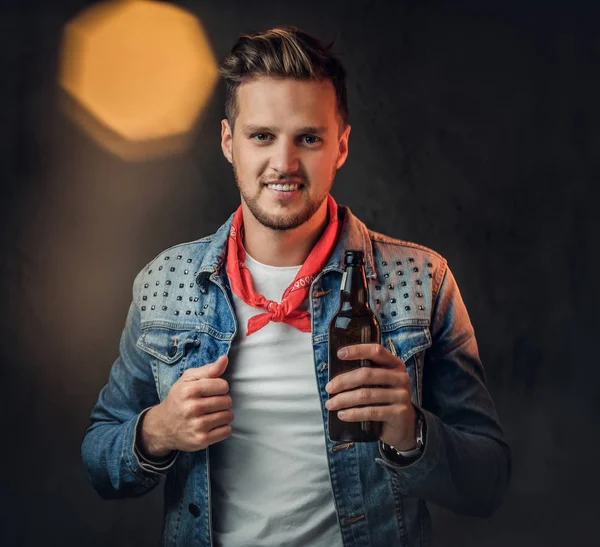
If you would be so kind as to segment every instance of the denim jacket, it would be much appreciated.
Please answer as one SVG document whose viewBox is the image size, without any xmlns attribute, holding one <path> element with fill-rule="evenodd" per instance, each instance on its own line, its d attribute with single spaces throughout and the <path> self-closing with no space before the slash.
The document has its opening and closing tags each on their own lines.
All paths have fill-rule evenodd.
<svg viewBox="0 0 600 547">
<path fill-rule="evenodd" d="M 429 248 L 372 232 L 345 206 L 338 207 L 342 233 L 328 262 L 312 283 L 310 297 L 314 367 L 321 403 L 324 437 L 335 505 L 344 547 L 423 547 L 433 544 L 427 501 L 462 515 L 489 517 L 503 500 L 511 476 L 511 455 L 487 387 L 474 332 L 456 282 L 444 258 Z M 163 251 L 140 271 L 133 282 L 133 296 L 120 342 L 120 354 L 112 366 L 107 384 L 101 390 L 82 444 L 82 456 L 90 481 L 104 499 L 141 496 L 166 477 L 162 546 L 213 546 L 211 519 L 210 447 L 196 452 L 178 452 L 161 466 L 144 459 L 135 447 L 139 421 L 144 412 L 164 399 L 172 385 L 187 368 L 204 366 L 229 350 L 238 328 L 224 262 L 232 216 L 215 234 L 193 242 L 180 244 Z M 405 466 L 385 458 L 378 443 L 337 443 L 327 437 L 327 333 L 329 321 L 338 308 L 345 249 L 363 250 L 371 305 L 380 320 L 383 345 L 404 360 L 411 380 L 412 403 L 422 412 L 427 427 L 423 455 Z"/>
</svg>

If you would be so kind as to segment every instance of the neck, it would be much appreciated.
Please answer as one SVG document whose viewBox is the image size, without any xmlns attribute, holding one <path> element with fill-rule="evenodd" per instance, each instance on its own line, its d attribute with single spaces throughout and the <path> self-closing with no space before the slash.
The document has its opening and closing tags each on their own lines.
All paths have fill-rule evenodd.
<svg viewBox="0 0 600 547">
<path fill-rule="evenodd" d="M 297 228 L 286 230 L 275 230 L 264 226 L 255 219 L 243 201 L 242 208 L 244 221 L 243 244 L 248 254 L 257 261 L 267 265 L 281 267 L 302 265 L 323 233 L 329 221 L 326 199 L 322 205 L 312 218 Z"/>
</svg>

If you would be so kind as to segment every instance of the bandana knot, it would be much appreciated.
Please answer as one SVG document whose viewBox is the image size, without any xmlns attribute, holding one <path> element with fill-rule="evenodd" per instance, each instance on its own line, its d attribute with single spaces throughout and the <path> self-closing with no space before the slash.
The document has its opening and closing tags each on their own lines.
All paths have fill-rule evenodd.
<svg viewBox="0 0 600 547">
<path fill-rule="evenodd" d="M 271 320 L 275 322 L 279 322 L 283 321 L 284 317 L 285 317 L 284 306 L 274 301 L 267 301 L 267 305 L 266 309 L 271 315 Z"/>
</svg>

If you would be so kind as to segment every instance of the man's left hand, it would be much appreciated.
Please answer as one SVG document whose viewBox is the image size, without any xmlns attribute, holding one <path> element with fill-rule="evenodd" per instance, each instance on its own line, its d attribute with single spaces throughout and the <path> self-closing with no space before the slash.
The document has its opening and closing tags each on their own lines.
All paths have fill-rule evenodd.
<svg viewBox="0 0 600 547">
<path fill-rule="evenodd" d="M 410 377 L 406 371 L 406 366 L 403 360 L 395 356 L 382 345 L 373 343 L 348 346 L 339 350 L 338 357 L 344 360 L 368 359 L 373 363 L 374 367 L 363 367 L 338 375 L 327 384 L 326 389 L 330 394 L 337 394 L 324 404 L 329 411 L 344 410 L 343 415 L 338 412 L 339 420 L 350 422 L 375 421 L 382 422 L 382 432 L 380 438 L 383 442 L 393 446 L 398 450 L 409 450 L 415 446 L 415 433 L 416 411 L 411 401 L 410 388 Z M 346 354 L 339 354 L 345 350 Z"/>
</svg>

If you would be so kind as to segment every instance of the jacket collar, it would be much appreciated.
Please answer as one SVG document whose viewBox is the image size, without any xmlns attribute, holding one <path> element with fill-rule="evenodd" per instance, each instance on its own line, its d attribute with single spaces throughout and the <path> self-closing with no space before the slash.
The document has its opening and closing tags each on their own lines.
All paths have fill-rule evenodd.
<svg viewBox="0 0 600 547">
<path fill-rule="evenodd" d="M 373 252 L 368 230 L 364 223 L 357 218 L 346 205 L 338 205 L 338 218 L 341 223 L 341 232 L 335 247 L 327 263 L 323 269 L 323 273 L 330 271 L 344 272 L 344 250 L 360 250 L 364 251 L 366 276 L 370 278 L 376 278 L 373 257 Z M 199 265 L 195 273 L 196 280 L 200 284 L 201 278 L 219 273 L 225 262 L 227 241 L 234 215 L 233 212 L 228 219 L 211 237 L 207 248 L 197 248 Z"/>
</svg>

